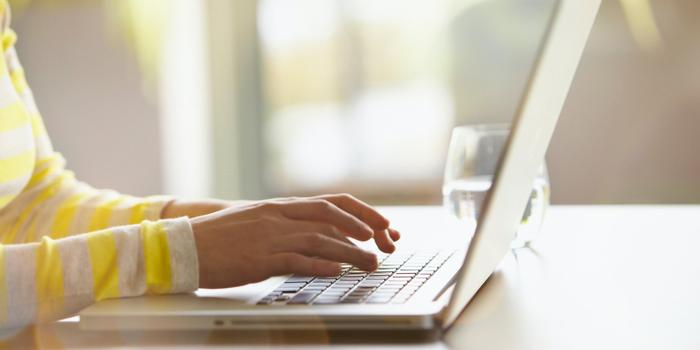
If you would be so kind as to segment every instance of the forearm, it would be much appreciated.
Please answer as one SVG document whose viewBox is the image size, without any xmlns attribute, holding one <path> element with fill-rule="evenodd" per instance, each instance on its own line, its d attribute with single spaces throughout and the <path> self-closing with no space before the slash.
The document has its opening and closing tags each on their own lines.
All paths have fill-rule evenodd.
<svg viewBox="0 0 700 350">
<path fill-rule="evenodd" d="M 139 225 L 123 226 L 57 240 L 45 237 L 38 243 L 0 246 L 0 307 L 0 328 L 21 326 L 30 323 L 54 320 L 71 315 L 94 302 L 102 299 L 150 294 L 161 294 L 194 291 L 198 285 L 198 265 L 194 241 L 189 221 L 184 219 L 146 221 Z"/>
</svg>

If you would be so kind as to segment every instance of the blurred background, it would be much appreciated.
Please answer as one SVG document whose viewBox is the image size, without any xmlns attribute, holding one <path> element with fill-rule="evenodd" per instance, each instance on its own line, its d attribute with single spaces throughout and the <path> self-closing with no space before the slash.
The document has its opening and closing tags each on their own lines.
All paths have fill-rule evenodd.
<svg viewBox="0 0 700 350">
<path fill-rule="evenodd" d="M 134 194 L 168 193 L 194 197 L 255 198 L 348 191 L 374 204 L 439 204 L 445 154 L 453 125 L 511 120 L 554 2 L 546 0 L 235 0 L 26 0 L 13 2 L 13 26 L 19 35 L 18 52 L 54 143 L 81 179 L 99 187 L 107 187 Z M 693 0 L 605 0 L 551 145 L 547 159 L 552 185 L 552 201 L 556 204 L 641 203 L 700 203 L 700 40 L 700 2 Z"/>
</svg>

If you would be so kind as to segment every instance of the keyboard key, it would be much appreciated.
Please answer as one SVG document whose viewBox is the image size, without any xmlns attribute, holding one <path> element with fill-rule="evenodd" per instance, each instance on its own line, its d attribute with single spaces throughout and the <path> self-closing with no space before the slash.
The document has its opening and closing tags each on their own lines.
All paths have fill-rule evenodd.
<svg viewBox="0 0 700 350">
<path fill-rule="evenodd" d="M 310 283 L 307 288 L 310 287 L 327 287 L 331 285 L 333 283 L 325 282 L 319 282 L 313 281 L 315 282 Z"/>
<path fill-rule="evenodd" d="M 387 281 L 381 286 L 384 287 L 395 287 L 400 288 L 407 284 L 407 282 L 403 281 Z"/>
<path fill-rule="evenodd" d="M 338 298 L 319 298 L 315 300 L 314 299 L 313 304 L 336 304 L 340 303 L 340 299 Z"/>
<path fill-rule="evenodd" d="M 293 276 L 289 278 L 284 282 L 289 283 L 301 282 L 306 283 L 310 282 L 316 277 L 307 276 Z"/>
<path fill-rule="evenodd" d="M 347 283 L 338 283 L 334 284 L 328 288 L 335 289 L 339 289 L 337 288 L 345 289 L 349 289 L 353 287 L 358 284 L 355 282 L 349 283 L 345 282 Z"/>
<path fill-rule="evenodd" d="M 310 292 L 321 292 L 325 290 L 327 290 L 327 288 L 323 287 L 306 287 L 308 288 L 304 288 L 303 291 Z"/>
<path fill-rule="evenodd" d="M 313 281 L 315 283 L 332 283 L 336 281 L 336 279 L 334 278 L 318 278 Z"/>
<path fill-rule="evenodd" d="M 390 276 L 394 273 L 392 272 L 374 272 L 369 275 L 370 276 Z"/>
<path fill-rule="evenodd" d="M 341 300 L 340 303 L 345 304 L 357 304 L 362 303 L 362 299 L 346 299 L 348 298 Z"/>
<path fill-rule="evenodd" d="M 283 294 L 275 298 L 274 301 L 279 302 L 283 302 L 289 300 L 291 298 L 291 294 Z"/>
<path fill-rule="evenodd" d="M 364 280 L 366 281 L 368 280 L 383 281 L 389 278 L 389 276 L 369 276 Z"/>
<path fill-rule="evenodd" d="M 380 286 L 383 282 L 381 281 L 365 280 L 360 283 L 359 287 L 376 287 Z"/>
<path fill-rule="evenodd" d="M 392 277 L 385 283 L 396 282 L 401 282 L 406 283 L 412 279 L 408 277 Z"/>
<path fill-rule="evenodd" d="M 319 293 L 313 292 L 300 292 L 287 302 L 289 303 L 287 304 L 309 304 L 318 294 Z"/>
<path fill-rule="evenodd" d="M 353 288 L 354 286 L 355 285 L 344 286 L 342 285 L 338 286 L 334 285 L 327 289 L 329 291 L 333 290 L 336 291 L 347 291 Z"/>
<path fill-rule="evenodd" d="M 366 273 L 349 273 L 343 276 L 344 277 L 358 277 L 363 278 L 369 274 Z"/>
<path fill-rule="evenodd" d="M 398 272 L 393 275 L 395 277 L 409 277 L 409 278 L 414 276 L 418 273 L 414 272 Z"/>
<path fill-rule="evenodd" d="M 348 301 L 353 300 L 357 300 L 362 301 L 366 299 L 367 295 L 359 295 L 361 296 L 355 295 L 349 295 L 342 298 L 341 301 L 348 300 Z"/>
<path fill-rule="evenodd" d="M 346 294 L 352 288 L 346 288 L 342 289 L 329 289 L 325 291 L 324 292 L 324 293 L 337 294 Z"/>
<path fill-rule="evenodd" d="M 348 293 L 346 292 L 348 291 L 336 290 L 328 290 L 324 292 L 320 295 L 338 296 L 342 296 Z"/>
<path fill-rule="evenodd" d="M 376 291 L 369 296 L 371 297 L 391 297 L 398 293 L 394 292 L 396 291 Z"/>
<path fill-rule="evenodd" d="M 363 277 L 359 276 L 343 276 L 337 281 L 341 282 L 345 282 L 350 281 L 354 282 L 355 281 L 359 281 L 363 279 Z"/>
<path fill-rule="evenodd" d="M 354 287 L 352 286 L 335 286 L 335 285 L 328 288 L 324 291 L 329 292 L 333 291 L 336 292 L 346 292 L 352 289 Z"/>
<path fill-rule="evenodd" d="M 333 284 L 333 286 L 338 285 L 354 285 L 361 281 L 361 279 L 357 280 L 339 280 Z"/>
<path fill-rule="evenodd" d="M 366 297 L 367 293 L 363 292 L 354 291 L 345 297 L 344 299 L 362 299 Z"/>
<path fill-rule="evenodd" d="M 371 297 L 367 300 L 367 303 L 379 303 L 381 304 L 390 302 L 392 298 L 391 296 L 373 297 L 375 296 Z"/>
<path fill-rule="evenodd" d="M 285 282 L 280 286 L 283 287 L 298 287 L 300 288 L 307 284 L 304 282 Z"/>
<path fill-rule="evenodd" d="M 412 272 L 417 274 L 417 273 L 421 271 L 421 269 L 419 268 L 406 268 L 402 267 L 396 272 L 399 273 L 407 273 Z"/>
</svg>

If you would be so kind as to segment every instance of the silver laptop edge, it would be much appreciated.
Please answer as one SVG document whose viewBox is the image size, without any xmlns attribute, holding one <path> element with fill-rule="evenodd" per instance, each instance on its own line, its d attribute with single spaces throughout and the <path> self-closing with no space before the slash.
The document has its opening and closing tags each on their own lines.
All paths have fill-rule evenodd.
<svg viewBox="0 0 700 350">
<path fill-rule="evenodd" d="M 601 0 L 560 0 L 557 6 L 518 110 L 508 142 L 500 161 L 499 168 L 481 213 L 477 230 L 470 244 L 452 296 L 442 318 L 442 327 L 449 327 L 492 273 L 508 251 L 530 194 L 532 185 L 545 154 L 574 77 L 600 5 Z"/>
<path fill-rule="evenodd" d="M 495 269 L 508 251 L 530 193 L 536 173 L 543 159 L 597 13 L 601 0 L 558 0 L 513 123 L 513 128 L 488 197 L 481 212 L 477 229 L 467 249 L 454 255 L 404 304 L 297 305 L 259 306 L 254 303 L 262 293 L 276 288 L 285 278 L 274 278 L 262 283 L 241 288 L 237 296 L 218 294 L 214 291 L 188 295 L 153 296 L 102 301 L 81 311 L 80 328 L 90 330 L 147 330 L 230 329 L 253 330 L 292 329 L 376 329 L 393 330 L 446 328 L 450 326 Z"/>
</svg>

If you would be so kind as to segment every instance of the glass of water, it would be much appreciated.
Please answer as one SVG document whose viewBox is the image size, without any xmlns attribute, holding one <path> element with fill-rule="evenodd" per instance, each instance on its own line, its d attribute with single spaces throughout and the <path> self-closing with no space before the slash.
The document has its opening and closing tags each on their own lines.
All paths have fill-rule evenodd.
<svg viewBox="0 0 700 350">
<path fill-rule="evenodd" d="M 500 160 L 501 155 L 510 133 L 510 126 L 506 124 L 480 124 L 455 127 L 453 131 L 446 164 L 443 191 L 444 206 L 459 219 L 475 225 L 487 194 L 491 187 L 493 177 Z M 524 212 L 521 225 L 515 235 L 512 247 L 519 248 L 527 245 L 540 230 L 546 208 L 549 204 L 550 194 L 550 187 L 546 167 L 544 161 L 534 183 L 530 198 Z"/>
</svg>

